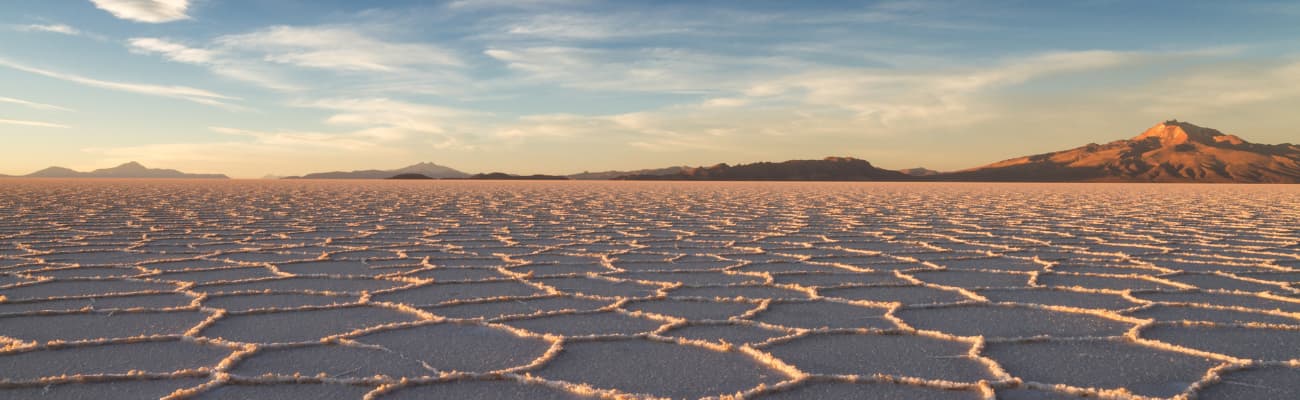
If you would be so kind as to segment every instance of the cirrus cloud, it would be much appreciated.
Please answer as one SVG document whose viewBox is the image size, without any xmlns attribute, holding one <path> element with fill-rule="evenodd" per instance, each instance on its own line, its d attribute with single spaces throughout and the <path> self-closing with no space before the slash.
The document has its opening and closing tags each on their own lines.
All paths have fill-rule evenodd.
<svg viewBox="0 0 1300 400">
<path fill-rule="evenodd" d="M 96 7 L 108 12 L 117 18 L 139 22 L 152 23 L 163 23 L 189 19 L 187 12 L 190 4 L 189 0 L 90 0 Z"/>
</svg>

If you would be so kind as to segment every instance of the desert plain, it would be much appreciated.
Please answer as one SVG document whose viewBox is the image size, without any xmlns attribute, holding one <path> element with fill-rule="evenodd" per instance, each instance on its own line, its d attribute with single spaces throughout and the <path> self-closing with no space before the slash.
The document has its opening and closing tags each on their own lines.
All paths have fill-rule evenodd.
<svg viewBox="0 0 1300 400">
<path fill-rule="evenodd" d="M 1050 399 L 1099 398 L 1300 399 L 1300 186 L 1274 185 L 681 182 L 238 181 L 27 179 L 0 181 L 0 398 L 31 399 L 149 398 L 184 399 L 307 398 L 319 399 L 860 398 L 939 399 Z"/>
</svg>

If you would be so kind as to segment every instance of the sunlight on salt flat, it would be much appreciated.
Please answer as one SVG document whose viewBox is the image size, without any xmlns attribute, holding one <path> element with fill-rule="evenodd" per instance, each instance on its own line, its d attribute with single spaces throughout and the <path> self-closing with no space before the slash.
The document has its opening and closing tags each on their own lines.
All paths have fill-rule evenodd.
<svg viewBox="0 0 1300 400">
<path fill-rule="evenodd" d="M 854 396 L 918 399 L 1043 398 L 1296 398 L 1300 391 L 1300 189 L 1294 186 L 1090 184 L 793 183 L 159 181 L 5 180 L 0 189 L 0 398 L 613 398 L 844 398 Z"/>
</svg>

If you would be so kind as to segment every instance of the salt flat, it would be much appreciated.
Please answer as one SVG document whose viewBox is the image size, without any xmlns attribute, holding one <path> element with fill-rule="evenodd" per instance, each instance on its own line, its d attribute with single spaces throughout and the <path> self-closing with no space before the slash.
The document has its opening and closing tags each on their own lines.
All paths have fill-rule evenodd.
<svg viewBox="0 0 1300 400">
<path fill-rule="evenodd" d="M 205 182 L 150 180 L 0 180 L 0 398 L 96 399 L 101 398 L 363 398 L 367 399 L 788 398 L 990 399 L 995 398 L 1300 398 L 1300 186 L 1088 184 L 251 181 Z"/>
</svg>

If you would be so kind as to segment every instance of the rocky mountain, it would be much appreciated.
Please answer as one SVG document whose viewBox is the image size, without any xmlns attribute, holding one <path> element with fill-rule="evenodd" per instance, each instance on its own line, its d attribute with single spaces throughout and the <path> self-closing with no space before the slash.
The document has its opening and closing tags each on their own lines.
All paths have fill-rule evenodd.
<svg viewBox="0 0 1300 400">
<path fill-rule="evenodd" d="M 793 160 L 781 162 L 762 162 L 732 166 L 725 164 L 720 164 L 709 167 L 688 168 L 673 174 L 657 175 L 630 175 L 617 178 L 627 180 L 765 180 L 788 181 L 864 181 L 887 180 L 906 180 L 908 176 L 900 172 L 878 168 L 863 160 L 850 157 L 828 157 L 821 160 Z"/>
<path fill-rule="evenodd" d="M 136 162 L 129 162 L 118 166 L 86 172 L 81 172 L 61 167 L 51 167 L 23 176 L 34 178 L 169 178 L 192 179 L 229 179 L 223 174 L 190 174 L 171 169 L 154 169 L 148 168 Z"/>
<path fill-rule="evenodd" d="M 372 170 L 338 171 L 315 173 L 308 174 L 300 177 L 288 177 L 284 179 L 384 179 L 403 174 L 418 174 L 433 178 L 465 178 L 470 176 L 469 174 L 444 166 L 429 162 L 425 162 L 393 170 Z"/>
<path fill-rule="evenodd" d="M 568 175 L 568 177 L 577 180 L 606 180 L 613 179 L 624 176 L 637 175 L 668 175 L 678 173 L 688 168 L 684 166 L 674 166 L 665 168 L 636 170 L 630 171 L 615 171 L 585 172 Z"/>
<path fill-rule="evenodd" d="M 1091 144 L 1073 149 L 1005 160 L 985 166 L 936 176 L 941 180 L 986 181 L 1084 181 L 1107 182 L 1175 182 L 1300 183 L 1300 146 L 1289 144 L 1270 145 L 1250 143 L 1239 137 L 1177 120 L 1171 120 L 1158 124 L 1130 139 L 1101 144 Z"/>
</svg>

